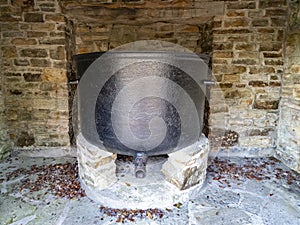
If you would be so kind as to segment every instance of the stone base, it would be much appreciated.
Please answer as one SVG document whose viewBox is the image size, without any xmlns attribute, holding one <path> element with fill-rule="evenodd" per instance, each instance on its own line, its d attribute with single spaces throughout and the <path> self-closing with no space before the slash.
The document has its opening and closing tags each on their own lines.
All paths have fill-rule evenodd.
<svg viewBox="0 0 300 225">
<path fill-rule="evenodd" d="M 6 129 L 2 129 L 4 128 L 0 129 L 0 161 L 9 156 L 11 152 L 12 148 L 12 147 L 8 140 L 7 135 Z M 0 120 L 0 123 L 2 126 L 1 122 Z"/>
<path fill-rule="evenodd" d="M 184 190 L 198 184 L 199 185 L 203 184 L 206 176 L 206 172 L 209 149 L 209 143 L 207 138 L 202 134 L 198 142 L 185 148 L 175 152 L 168 155 L 169 157 L 167 162 L 163 164 L 162 171 L 165 176 L 166 176 L 166 180 L 173 184 L 181 190 Z"/>
<path fill-rule="evenodd" d="M 117 155 L 100 149 L 97 146 L 90 144 L 80 133 L 77 137 L 77 152 L 79 171 L 79 176 L 84 186 L 92 188 L 96 190 L 100 190 L 104 189 L 108 187 L 113 183 L 117 181 L 116 175 L 115 170 L 116 172 L 115 158 L 116 160 Z"/>
<path fill-rule="evenodd" d="M 127 208 L 136 209 L 159 208 L 166 208 L 171 207 L 178 202 L 183 203 L 195 198 L 199 193 L 205 179 L 208 151 L 207 139 L 203 136 L 198 142 L 178 152 L 170 154 L 168 158 L 161 156 L 149 157 L 146 168 L 146 177 L 143 179 L 136 179 L 134 172 L 134 163 L 121 160 L 116 160 L 116 155 L 99 149 L 89 143 L 80 135 L 77 140 L 78 144 L 78 148 L 79 174 L 81 179 L 82 185 L 86 192 L 87 196 L 102 205 L 113 208 Z M 167 172 L 171 165 L 175 166 L 175 162 L 181 165 L 174 170 L 176 173 Z M 184 161 L 177 162 L 177 156 Z M 166 175 L 166 176 L 162 173 L 162 169 Z M 184 184 L 180 186 L 177 184 Z"/>
<path fill-rule="evenodd" d="M 5 143 L 1 143 L 0 141 L 0 161 L 9 156 L 10 155 L 11 147 L 11 146 Z"/>
</svg>

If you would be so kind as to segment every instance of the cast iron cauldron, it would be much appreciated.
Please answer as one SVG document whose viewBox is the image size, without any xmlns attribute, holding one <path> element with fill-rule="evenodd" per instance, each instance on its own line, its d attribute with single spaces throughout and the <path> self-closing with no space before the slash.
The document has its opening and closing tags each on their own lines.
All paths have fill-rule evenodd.
<svg viewBox="0 0 300 225">
<path fill-rule="evenodd" d="M 195 143 L 200 136 L 203 126 L 203 118 L 206 87 L 209 71 L 207 64 L 208 57 L 204 55 L 197 55 L 192 53 L 176 52 L 113 52 L 81 54 L 74 57 L 80 81 L 78 85 L 79 115 L 80 133 L 91 143 L 108 151 L 120 154 L 136 156 L 138 152 L 148 155 L 158 155 L 170 153 Z"/>
</svg>

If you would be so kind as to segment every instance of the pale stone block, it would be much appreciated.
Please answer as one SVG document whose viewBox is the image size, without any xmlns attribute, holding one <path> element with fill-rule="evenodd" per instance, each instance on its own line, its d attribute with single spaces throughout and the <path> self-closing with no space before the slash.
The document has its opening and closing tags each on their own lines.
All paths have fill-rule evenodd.
<svg viewBox="0 0 300 225">
<path fill-rule="evenodd" d="M 84 138 L 82 134 L 77 135 L 77 151 L 79 166 L 79 175 L 82 183 L 92 189 L 98 190 L 102 190 L 108 187 L 113 183 L 117 181 L 116 172 L 116 166 L 115 161 L 117 156 L 116 154 L 105 151 L 90 143 Z"/>
<path fill-rule="evenodd" d="M 67 82 L 67 78 L 66 71 L 65 69 L 49 68 L 45 68 L 45 69 L 42 76 L 42 81 L 48 82 L 59 83 L 57 84 Z"/>
<path fill-rule="evenodd" d="M 206 173 L 207 161 L 209 149 L 209 145 L 208 140 L 203 134 L 199 140 L 199 141 L 187 147 L 175 152 L 169 154 L 169 157 L 167 162 L 163 164 L 161 172 L 165 175 L 167 181 L 171 183 L 181 190 L 184 190 L 191 187 L 195 185 L 202 185 L 205 179 Z"/>
<path fill-rule="evenodd" d="M 240 137 L 239 140 L 239 145 L 242 147 L 262 147 L 260 148 L 270 147 L 274 146 L 274 139 L 270 137 L 252 136 L 250 137 Z"/>
</svg>

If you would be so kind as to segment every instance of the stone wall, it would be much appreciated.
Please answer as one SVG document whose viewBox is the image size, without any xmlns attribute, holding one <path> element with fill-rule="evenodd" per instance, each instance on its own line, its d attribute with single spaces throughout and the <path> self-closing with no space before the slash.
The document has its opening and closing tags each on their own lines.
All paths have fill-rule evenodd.
<svg viewBox="0 0 300 225">
<path fill-rule="evenodd" d="M 280 105 L 280 117 L 278 133 L 278 140 L 277 157 L 290 167 L 299 172 L 300 172 L 300 48 L 299 50 L 300 42 L 300 15 L 299 11 L 300 7 L 299 3 L 296 2 L 291 4 L 290 9 L 291 11 L 289 21 L 289 28 L 287 36 L 286 47 L 285 67 L 286 67 L 283 77 L 282 88 L 282 97 Z"/>
<path fill-rule="evenodd" d="M 217 15 L 222 15 L 224 10 L 224 2 L 217 2 L 209 1 L 205 2 L 175 1 L 136 1 L 132 3 L 101 3 L 101 1 L 87 1 L 83 3 L 80 1 L 62 1 L 62 5 L 63 11 L 69 20 L 74 21 L 74 33 L 76 37 L 74 46 L 76 54 L 86 53 L 98 51 L 107 51 L 115 48 L 121 45 L 140 40 L 162 40 L 178 44 L 195 52 L 211 54 L 212 48 L 212 27 L 213 17 Z"/>
<path fill-rule="evenodd" d="M 3 88 L 4 90 L 3 79 L 3 70 L 0 70 L 0 160 L 1 160 L 7 156 L 8 156 L 10 151 L 10 147 L 6 130 L 6 125 L 5 112 L 4 97 Z M 2 62 L 1 57 L 0 60 L 0 67 L 1 69 Z M 1 54 L 1 48 L 0 50 L 0 56 Z"/>
<path fill-rule="evenodd" d="M 67 54 L 71 63 L 73 54 L 80 54 L 94 52 L 103 52 L 108 51 L 125 44 L 142 40 L 160 40 L 177 44 L 197 53 L 201 53 L 211 55 L 212 49 L 212 36 L 213 20 L 214 16 L 223 14 L 224 10 L 224 2 L 216 2 L 210 1 L 206 2 L 176 1 L 153 1 L 115 2 L 95 1 L 89 0 L 84 2 L 74 0 L 70 1 L 61 1 L 62 10 L 68 21 L 67 31 L 68 35 L 67 44 L 68 42 Z M 68 77 L 72 80 L 78 79 L 74 65 L 69 65 Z M 153 46 L 153 49 L 160 50 L 166 46 Z M 70 95 L 73 95 L 75 88 Z"/>
<path fill-rule="evenodd" d="M 272 153 L 273 149 L 276 145 L 277 133 L 277 126 L 279 115 L 279 111 L 278 107 L 281 93 L 281 77 L 283 73 L 283 50 L 286 25 L 288 10 L 286 0 L 276 0 L 272 1 L 264 0 L 257 0 L 255 1 L 226 1 L 225 8 L 225 15 L 215 18 L 215 24 L 213 32 L 213 72 L 219 84 L 219 88 L 213 88 L 211 95 L 211 128 L 217 133 L 221 131 L 226 136 L 220 140 L 222 146 L 229 148 L 231 153 L 235 153 L 244 155 L 264 155 Z"/>
<path fill-rule="evenodd" d="M 20 0 L 6 1 L 2 0 L 0 10 L 1 47 L 2 69 L 3 83 L 2 90 L 5 95 L 4 101 L 5 107 L 5 118 L 9 137 L 16 147 L 37 146 L 46 146 L 50 147 L 59 146 L 69 146 L 68 125 L 68 92 L 66 72 L 65 35 L 65 21 L 64 17 L 60 12 L 57 1 L 38 1 L 28 0 L 24 1 Z"/>
<path fill-rule="evenodd" d="M 211 140 L 219 147 L 214 149 L 220 151 L 219 145 L 233 154 L 253 156 L 275 154 L 274 150 L 278 144 L 277 155 L 295 169 L 299 163 L 299 136 L 298 132 L 299 84 L 297 80 L 299 73 L 298 53 L 295 47 L 299 40 L 298 29 L 288 30 L 287 25 L 297 21 L 293 9 L 298 3 L 291 3 L 287 0 L 175 0 L 171 1 L 155 0 L 126 1 L 66 0 L 0 0 L 1 58 L 1 68 L 0 77 L 3 81 L 0 97 L 6 108 L 0 107 L 0 127 L 6 127 L 9 139 L 16 147 L 37 146 L 69 146 L 69 114 L 71 116 L 72 96 L 76 87 L 66 84 L 78 78 L 73 68 L 72 56 L 76 54 L 110 50 L 124 44 L 140 40 L 163 40 L 181 45 L 197 53 L 205 53 L 212 56 L 212 70 L 219 85 L 211 90 L 210 115 Z"/>
</svg>

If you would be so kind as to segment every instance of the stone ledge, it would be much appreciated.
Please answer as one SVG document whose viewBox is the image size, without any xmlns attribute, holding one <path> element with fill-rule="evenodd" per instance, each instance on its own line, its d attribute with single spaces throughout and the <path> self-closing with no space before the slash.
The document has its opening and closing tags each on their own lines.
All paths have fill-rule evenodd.
<svg viewBox="0 0 300 225">
<path fill-rule="evenodd" d="M 28 147 L 20 148 L 14 147 L 12 151 L 12 155 L 14 156 L 18 156 L 23 157 L 23 156 L 28 157 L 41 157 L 48 158 L 52 157 L 56 158 L 69 156 L 70 157 L 76 157 L 76 148 L 72 147 Z"/>
</svg>

